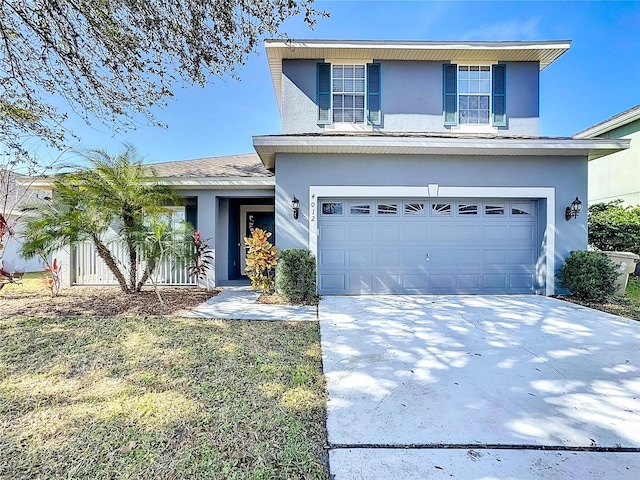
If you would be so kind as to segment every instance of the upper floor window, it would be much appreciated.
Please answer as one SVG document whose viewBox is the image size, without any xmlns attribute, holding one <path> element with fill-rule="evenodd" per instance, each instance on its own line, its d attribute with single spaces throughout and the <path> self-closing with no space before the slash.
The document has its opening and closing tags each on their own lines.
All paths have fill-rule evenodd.
<svg viewBox="0 0 640 480">
<path fill-rule="evenodd" d="M 489 124 L 489 104 L 491 89 L 491 71 L 490 66 L 458 66 L 458 100 L 459 124 Z"/>
<path fill-rule="evenodd" d="M 365 111 L 365 65 L 332 65 L 332 100 L 333 106 L 332 110 L 333 122 L 360 123 L 364 123 Z"/>
<path fill-rule="evenodd" d="M 486 65 L 465 65 L 445 64 L 443 68 L 444 82 L 444 91 L 443 108 L 445 125 L 474 124 L 499 126 L 506 126 L 506 90 L 505 85 L 506 65 L 498 64 L 490 66 Z"/>
<path fill-rule="evenodd" d="M 318 124 L 347 123 L 379 125 L 381 120 L 380 103 L 380 64 L 375 63 L 367 64 L 341 64 L 317 63 L 317 88 Z"/>
</svg>

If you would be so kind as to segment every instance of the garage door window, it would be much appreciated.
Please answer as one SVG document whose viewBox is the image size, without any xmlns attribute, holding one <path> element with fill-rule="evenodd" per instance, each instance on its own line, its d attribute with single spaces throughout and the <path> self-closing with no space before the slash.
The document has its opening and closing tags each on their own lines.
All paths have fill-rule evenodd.
<svg viewBox="0 0 640 480">
<path fill-rule="evenodd" d="M 476 204 L 463 204 L 463 203 L 458 205 L 458 214 L 461 215 L 477 215 L 478 213 L 478 205 Z"/>
<path fill-rule="evenodd" d="M 433 203 L 431 206 L 431 212 L 433 216 L 451 215 L 452 213 L 452 207 L 451 203 Z"/>
<path fill-rule="evenodd" d="M 404 214 L 407 215 L 425 215 L 426 210 L 425 208 L 425 204 L 423 203 L 404 203 Z"/>
<path fill-rule="evenodd" d="M 377 208 L 377 214 L 380 215 L 397 215 L 398 213 L 398 204 L 396 203 L 378 203 Z"/>
<path fill-rule="evenodd" d="M 531 209 L 531 204 L 532 203 L 529 202 L 525 203 L 512 203 L 511 206 L 511 214 L 512 216 L 516 216 L 531 215 L 532 210 Z"/>
<path fill-rule="evenodd" d="M 505 213 L 505 208 L 504 204 L 485 204 L 485 215 L 504 215 Z"/>
<path fill-rule="evenodd" d="M 322 215 L 343 215 L 343 203 L 323 202 L 322 205 Z"/>
<path fill-rule="evenodd" d="M 370 204 L 360 203 L 350 204 L 350 209 L 349 211 L 350 215 L 359 216 L 366 215 L 370 215 L 371 213 L 371 206 Z"/>
</svg>

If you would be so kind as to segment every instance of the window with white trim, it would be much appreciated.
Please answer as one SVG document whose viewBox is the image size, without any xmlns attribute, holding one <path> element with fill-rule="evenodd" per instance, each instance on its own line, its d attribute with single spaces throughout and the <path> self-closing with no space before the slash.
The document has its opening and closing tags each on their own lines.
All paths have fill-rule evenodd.
<svg viewBox="0 0 640 480">
<path fill-rule="evenodd" d="M 365 65 L 332 65 L 332 99 L 333 107 L 332 112 L 333 118 L 333 122 L 358 123 L 364 123 L 365 115 Z"/>
<path fill-rule="evenodd" d="M 317 63 L 317 90 L 318 124 L 322 125 L 346 123 L 380 125 L 381 121 L 380 98 L 380 63 L 343 64 Z"/>
<path fill-rule="evenodd" d="M 491 66 L 478 66 L 458 65 L 458 100 L 459 124 L 489 124 L 490 114 L 491 72 Z"/>
<path fill-rule="evenodd" d="M 507 65 L 498 63 L 491 65 L 467 65 L 443 64 L 443 113 L 445 126 L 464 125 L 490 125 L 494 127 L 507 127 L 506 96 L 506 77 Z"/>
</svg>

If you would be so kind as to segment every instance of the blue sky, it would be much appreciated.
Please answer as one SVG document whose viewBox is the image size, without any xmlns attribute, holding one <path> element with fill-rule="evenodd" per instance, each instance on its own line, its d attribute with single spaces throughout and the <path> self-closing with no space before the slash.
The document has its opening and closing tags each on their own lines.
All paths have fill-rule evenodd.
<svg viewBox="0 0 640 480">
<path fill-rule="evenodd" d="M 300 17 L 288 20 L 281 30 L 293 38 L 333 39 L 468 40 L 573 40 L 571 49 L 541 73 L 540 111 L 541 135 L 568 136 L 624 110 L 640 103 L 640 1 L 573 1 L 569 2 L 483 1 L 338 1 L 316 0 L 316 8 L 325 10 L 332 16 L 319 20 L 313 31 L 307 28 Z M 120 150 L 123 142 L 134 143 L 148 162 L 167 161 L 252 152 L 252 135 L 280 133 L 280 118 L 263 48 L 260 47 L 237 72 L 241 80 L 215 78 L 206 88 L 190 87 L 178 90 L 168 106 L 156 112 L 159 119 L 169 125 L 167 129 L 145 126 L 114 137 L 107 126 L 99 124 L 88 127 L 79 120 L 71 119 L 67 125 L 81 137 L 80 147 L 89 148 L 104 148 L 114 153 Z"/>
</svg>

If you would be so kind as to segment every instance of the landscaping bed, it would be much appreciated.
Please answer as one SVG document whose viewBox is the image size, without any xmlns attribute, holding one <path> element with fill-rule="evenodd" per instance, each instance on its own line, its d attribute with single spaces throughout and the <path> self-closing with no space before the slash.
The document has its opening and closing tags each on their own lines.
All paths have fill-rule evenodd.
<svg viewBox="0 0 640 480">
<path fill-rule="evenodd" d="M 585 306 L 591 308 L 631 319 L 640 320 L 640 277 L 631 276 L 626 291 L 625 297 L 611 297 L 604 302 L 600 302 L 581 300 L 571 296 L 557 296 L 559 299 Z"/>
<path fill-rule="evenodd" d="M 153 289 L 146 287 L 138 294 L 126 295 L 118 287 L 74 287 L 61 290 L 58 296 L 52 298 L 44 286 L 39 286 L 37 281 L 31 283 L 27 280 L 23 285 L 7 285 L 0 293 L 0 318 L 10 318 L 16 316 L 25 316 L 59 318 L 67 318 L 81 316 L 92 316 L 105 317 L 138 315 L 142 316 L 157 315 L 170 315 L 193 308 L 219 293 L 219 289 L 208 290 L 194 287 L 162 287 L 158 288 L 165 305 L 162 305 Z"/>
<path fill-rule="evenodd" d="M 22 479 L 41 478 L 123 478 L 210 478 L 239 479 L 250 478 L 327 479 L 324 383 L 317 323 L 253 322 L 135 316 L 106 318 L 88 315 L 77 318 L 2 317 L 0 329 L 0 478 Z"/>
</svg>

